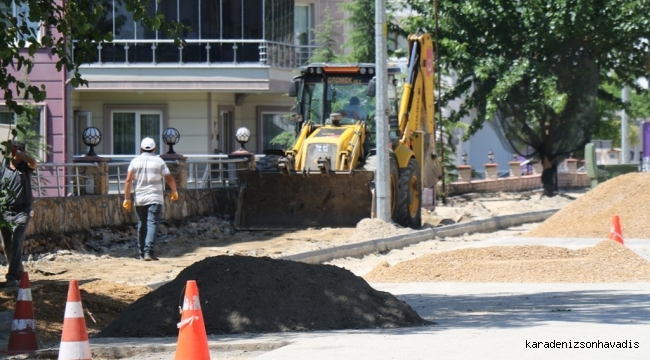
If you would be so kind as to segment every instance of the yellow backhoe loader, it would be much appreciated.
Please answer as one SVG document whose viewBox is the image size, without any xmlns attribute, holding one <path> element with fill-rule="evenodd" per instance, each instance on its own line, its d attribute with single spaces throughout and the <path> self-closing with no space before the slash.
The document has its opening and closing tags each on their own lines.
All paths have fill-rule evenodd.
<svg viewBox="0 0 650 360">
<path fill-rule="evenodd" d="M 280 151 L 265 151 L 266 155 L 257 162 L 257 171 L 240 171 L 240 188 L 235 224 L 238 229 L 294 229 L 312 227 L 354 227 L 362 219 L 372 217 L 374 206 L 374 185 L 376 162 L 374 110 L 375 112 L 375 65 L 362 63 L 353 65 L 313 64 L 302 67 L 300 74 L 292 80 L 289 95 L 297 98 L 295 110 L 296 139 L 291 149 Z M 412 228 L 420 228 L 423 187 L 434 188 L 441 172 L 435 155 L 433 47 L 430 34 L 409 35 L 409 64 L 399 103 L 397 99 L 400 69 L 396 67 L 388 67 L 390 142 L 390 183 L 392 220 L 399 225 Z"/>
</svg>

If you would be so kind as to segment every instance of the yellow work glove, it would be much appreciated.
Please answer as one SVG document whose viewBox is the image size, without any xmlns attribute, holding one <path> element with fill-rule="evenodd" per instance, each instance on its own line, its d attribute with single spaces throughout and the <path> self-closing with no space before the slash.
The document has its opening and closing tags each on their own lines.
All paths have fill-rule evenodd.
<svg viewBox="0 0 650 360">
<path fill-rule="evenodd" d="M 172 192 L 170 196 L 171 201 L 175 201 L 178 200 L 178 192 Z"/>
<path fill-rule="evenodd" d="M 131 211 L 132 207 L 132 203 L 131 200 L 124 200 L 123 205 L 122 205 L 125 210 L 130 211 Z"/>
</svg>

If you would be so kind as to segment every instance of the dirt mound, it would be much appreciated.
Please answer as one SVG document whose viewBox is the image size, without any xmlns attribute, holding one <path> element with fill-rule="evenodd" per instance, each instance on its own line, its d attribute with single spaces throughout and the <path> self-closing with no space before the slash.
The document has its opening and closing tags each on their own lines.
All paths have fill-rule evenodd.
<svg viewBox="0 0 650 360">
<path fill-rule="evenodd" d="M 571 250 L 560 247 L 536 246 L 494 246 L 482 248 L 469 248 L 427 255 L 391 266 L 386 262 L 381 263 L 363 277 L 369 282 L 441 282 L 446 281 L 457 282 L 533 282 L 537 283 L 552 282 L 623 282 L 650 281 L 650 263 L 619 243 L 611 240 L 605 240 L 593 247 L 576 250 Z"/>
<path fill-rule="evenodd" d="M 371 287 L 361 278 L 344 269 L 329 265 L 317 265 L 260 257 L 234 256 L 218 256 L 207 258 L 183 269 L 175 279 L 141 298 L 124 310 L 115 321 L 101 331 L 97 337 L 161 337 L 178 335 L 177 323 L 180 319 L 179 308 L 182 304 L 184 288 L 188 280 L 197 280 L 207 334 L 275 332 L 292 331 L 398 327 L 430 324 L 407 305 L 389 293 L 377 291 Z"/>
<path fill-rule="evenodd" d="M 594 189 L 563 208 L 541 224 L 523 235 L 530 237 L 571 237 L 604 238 L 608 236 L 613 216 L 620 215 L 623 238 L 650 238 L 650 214 L 647 209 L 650 198 L 648 187 L 650 183 L 650 173 L 632 173 L 619 176 L 600 184 Z"/>
<path fill-rule="evenodd" d="M 370 240 L 409 233 L 415 231 L 408 228 L 404 228 L 394 224 L 386 222 L 378 218 L 367 218 L 360 221 L 357 225 L 355 231 L 355 237 L 359 239 Z"/>
</svg>

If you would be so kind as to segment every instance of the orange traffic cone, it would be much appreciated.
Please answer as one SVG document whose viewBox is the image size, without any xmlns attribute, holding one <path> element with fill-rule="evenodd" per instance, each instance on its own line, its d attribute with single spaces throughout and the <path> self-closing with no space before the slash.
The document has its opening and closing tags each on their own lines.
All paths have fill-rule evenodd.
<svg viewBox="0 0 650 360">
<path fill-rule="evenodd" d="M 197 285 L 195 280 L 189 280 L 186 285 L 185 294 L 182 310 L 181 320 L 177 325 L 179 329 L 179 334 L 175 356 L 175 360 L 184 360 L 188 359 L 197 360 L 209 360 L 210 356 L 205 327 L 200 304 Z"/>
<path fill-rule="evenodd" d="M 76 359 L 92 359 L 92 357 L 86 325 L 82 306 L 80 293 L 77 280 L 71 280 L 70 282 L 65 312 L 62 335 L 59 351 L 59 360 Z"/>
<path fill-rule="evenodd" d="M 619 242 L 620 244 L 624 244 L 624 240 L 623 240 L 621 228 L 620 224 L 620 220 L 618 215 L 614 215 L 612 222 L 612 226 L 611 224 L 609 239 Z"/>
<path fill-rule="evenodd" d="M 22 272 L 17 298 L 12 326 L 7 349 L 7 353 L 12 354 L 20 354 L 32 352 L 38 349 L 37 341 L 35 332 L 36 328 L 36 323 L 34 317 L 34 312 L 33 308 L 29 277 L 27 272 Z"/>
</svg>

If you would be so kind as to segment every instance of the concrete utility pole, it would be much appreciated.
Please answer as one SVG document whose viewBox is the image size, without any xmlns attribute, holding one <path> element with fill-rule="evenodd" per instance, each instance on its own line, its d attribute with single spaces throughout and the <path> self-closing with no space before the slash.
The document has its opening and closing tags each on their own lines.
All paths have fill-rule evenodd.
<svg viewBox="0 0 650 360">
<path fill-rule="evenodd" d="M 386 48 L 387 36 L 386 11 L 386 0 L 375 0 L 375 27 L 376 79 L 376 133 L 377 163 L 375 185 L 376 183 L 376 194 L 377 218 L 387 222 L 391 221 L 389 172 L 390 172 L 388 147 L 389 141 L 387 85 L 388 81 L 387 69 Z"/>
<path fill-rule="evenodd" d="M 625 164 L 629 163 L 630 152 L 629 151 L 629 118 L 625 109 L 622 110 L 621 117 L 621 150 L 622 154 L 621 159 L 621 163 Z M 629 87 L 625 86 L 622 90 L 621 96 L 624 103 L 629 103 Z"/>
</svg>

